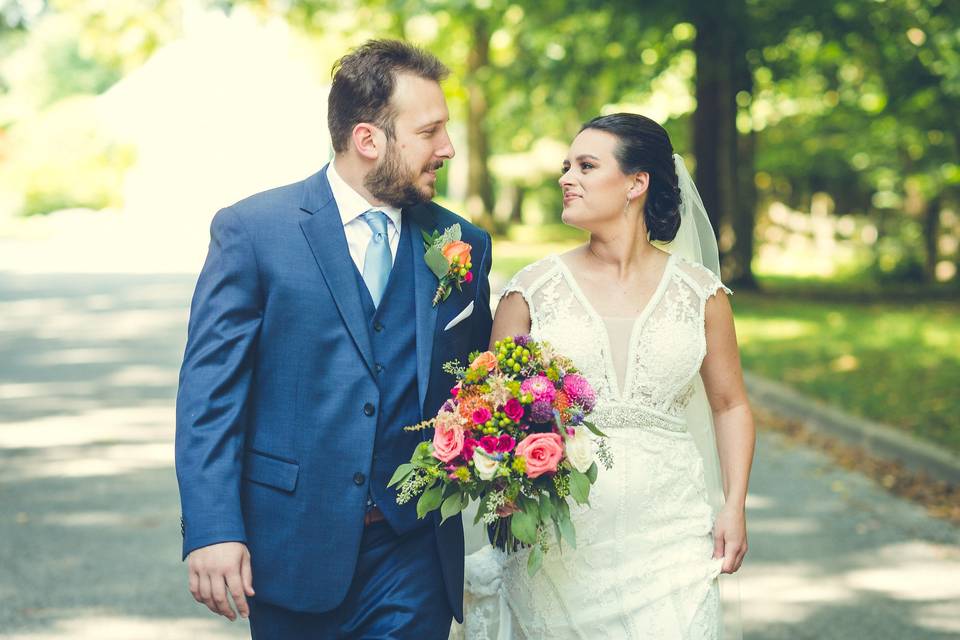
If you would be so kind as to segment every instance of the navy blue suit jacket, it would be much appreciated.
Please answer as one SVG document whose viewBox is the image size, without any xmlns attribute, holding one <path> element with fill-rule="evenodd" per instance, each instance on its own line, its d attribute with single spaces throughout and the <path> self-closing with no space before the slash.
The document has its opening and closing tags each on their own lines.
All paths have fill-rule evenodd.
<svg viewBox="0 0 960 640">
<path fill-rule="evenodd" d="M 338 606 L 347 593 L 357 560 L 367 493 L 358 480 L 370 476 L 377 419 L 365 414 L 377 396 L 372 350 L 342 223 L 324 169 L 303 181 L 252 196 L 217 213 L 211 226 L 211 245 L 194 294 L 177 400 L 176 465 L 182 504 L 184 557 L 196 548 L 234 540 L 257 548 L 251 559 L 258 598 L 298 611 L 323 612 Z M 491 263 L 491 241 L 488 234 L 433 202 L 404 209 L 402 215 L 412 223 L 415 256 L 416 342 L 417 384 L 423 419 L 433 416 L 447 396 L 454 380 L 442 371 L 443 362 L 487 347 L 491 326 L 488 275 Z M 421 231 L 441 230 L 459 222 L 464 240 L 473 246 L 474 279 L 437 306 L 431 304 L 438 280 L 424 263 Z M 460 518 L 450 519 L 442 527 L 434 520 L 446 588 L 456 618 L 462 619 L 463 543 Z M 445 326 L 472 302 L 473 315 L 445 331 Z M 250 534 L 267 538 L 251 541 Z"/>
</svg>

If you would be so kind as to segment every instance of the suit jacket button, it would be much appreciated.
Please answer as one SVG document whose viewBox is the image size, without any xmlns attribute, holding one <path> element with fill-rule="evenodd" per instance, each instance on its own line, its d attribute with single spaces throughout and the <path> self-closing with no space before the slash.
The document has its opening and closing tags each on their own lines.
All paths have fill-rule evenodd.
<svg viewBox="0 0 960 640">
<path fill-rule="evenodd" d="M 373 416 L 375 413 L 375 406 L 371 403 L 366 403 L 363 408 L 363 411 L 366 416 Z"/>
<path fill-rule="evenodd" d="M 353 479 L 354 483 L 359 486 L 364 484 L 366 479 L 363 473 L 358 472 L 354 474 Z"/>
<path fill-rule="evenodd" d="M 377 332 L 382 332 L 384 328 L 384 325 L 378 321 L 376 321 L 373 326 L 374 330 Z"/>
</svg>

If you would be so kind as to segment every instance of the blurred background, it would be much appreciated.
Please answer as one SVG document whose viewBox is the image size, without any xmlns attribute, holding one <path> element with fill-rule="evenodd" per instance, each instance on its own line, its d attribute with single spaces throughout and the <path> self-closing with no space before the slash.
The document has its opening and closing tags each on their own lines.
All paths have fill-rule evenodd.
<svg viewBox="0 0 960 640">
<path fill-rule="evenodd" d="M 559 166 L 581 123 L 600 113 L 640 112 L 663 124 L 694 175 L 719 237 L 725 281 L 731 286 L 744 365 L 750 374 L 850 417 L 891 431 L 956 463 L 960 448 L 960 91 L 960 3 L 937 0 L 663 0 L 567 3 L 557 0 L 0 0 L 0 637 L 180 638 L 236 636 L 191 605 L 178 559 L 179 522 L 172 462 L 173 401 L 191 290 L 205 254 L 210 219 L 217 209 L 259 190 L 303 179 L 331 157 L 325 111 L 331 64 L 348 49 L 371 37 L 397 37 L 425 46 L 452 68 L 445 86 L 457 156 L 440 175 L 438 200 L 491 231 L 495 236 L 494 288 L 527 263 L 585 240 L 560 222 Z M 775 467 L 758 467 L 752 506 L 760 523 L 756 574 L 744 573 L 744 627 L 749 638 L 933 638 L 960 637 L 960 495 L 950 482 L 926 482 L 855 449 L 837 456 L 782 425 L 774 405 L 760 450 Z M 837 532 L 823 522 L 855 505 L 863 517 Z M 810 491 L 781 492 L 790 463 Z M 897 562 L 909 563 L 883 575 L 842 573 Z"/>
</svg>

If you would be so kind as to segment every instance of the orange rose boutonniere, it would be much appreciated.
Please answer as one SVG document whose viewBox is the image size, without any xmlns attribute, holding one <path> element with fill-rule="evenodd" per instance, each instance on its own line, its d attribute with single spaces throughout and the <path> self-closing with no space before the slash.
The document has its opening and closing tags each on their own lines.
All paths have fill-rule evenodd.
<svg viewBox="0 0 960 640">
<path fill-rule="evenodd" d="M 435 231 L 431 234 L 423 232 L 425 251 L 424 259 L 431 270 L 436 276 L 439 282 L 438 287 L 432 301 L 434 306 L 447 299 L 455 286 L 458 291 L 462 291 L 462 284 L 471 282 L 473 278 L 471 256 L 471 245 L 461 240 L 461 229 L 459 223 L 447 228 L 443 233 Z"/>
</svg>

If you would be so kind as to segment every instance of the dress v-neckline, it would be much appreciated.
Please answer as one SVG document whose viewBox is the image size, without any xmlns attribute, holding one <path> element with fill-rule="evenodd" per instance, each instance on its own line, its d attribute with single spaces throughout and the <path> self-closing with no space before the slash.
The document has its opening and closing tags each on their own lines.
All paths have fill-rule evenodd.
<svg viewBox="0 0 960 640">
<path fill-rule="evenodd" d="M 593 321 L 603 333 L 606 344 L 604 355 L 608 384 L 614 393 L 616 401 L 623 402 L 633 385 L 635 358 L 628 356 L 622 388 L 613 362 L 611 338 L 607 325 L 583 291 L 568 265 L 559 255 L 552 254 L 552 258 L 557 262 L 572 291 Z M 627 346 L 629 355 L 633 353 L 639 332 L 664 291 L 669 280 L 669 275 L 675 258 L 673 254 L 669 254 L 656 288 L 640 312 L 633 320 Z"/>
</svg>

